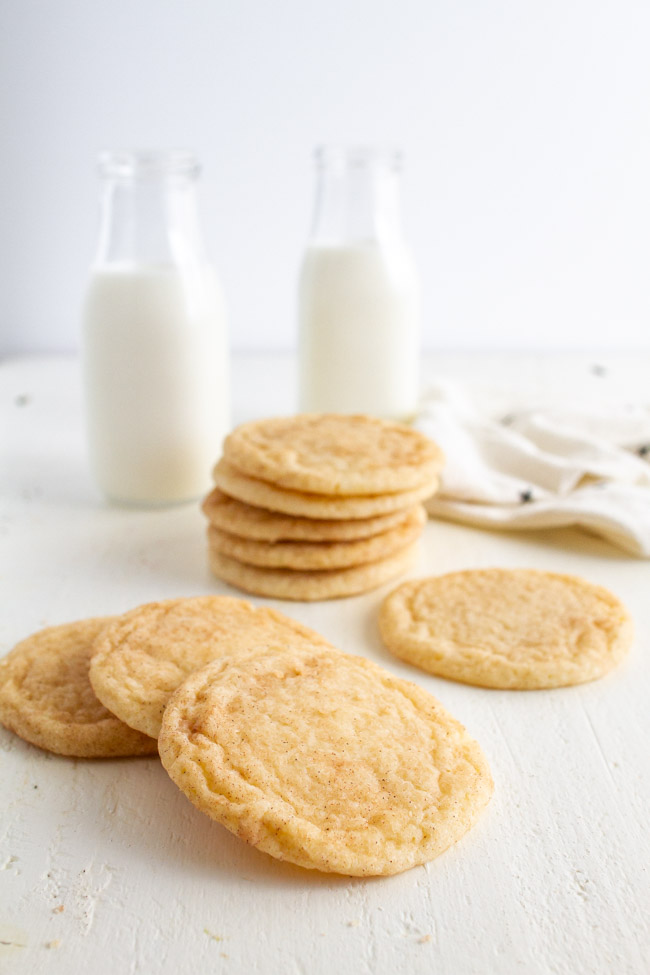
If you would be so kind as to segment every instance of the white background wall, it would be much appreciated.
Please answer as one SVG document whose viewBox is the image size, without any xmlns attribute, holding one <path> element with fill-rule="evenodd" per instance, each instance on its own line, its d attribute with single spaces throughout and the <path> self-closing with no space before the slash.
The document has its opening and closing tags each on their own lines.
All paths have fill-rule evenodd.
<svg viewBox="0 0 650 975">
<path fill-rule="evenodd" d="M 650 4 L 643 0 L 326 0 L 2 0 L 0 7 L 0 139 L 0 351 L 11 352 L 77 348 L 79 304 L 95 242 L 97 188 L 93 157 L 100 147 L 185 145 L 196 150 L 205 164 L 202 192 L 204 228 L 230 304 L 233 345 L 237 348 L 290 347 L 294 343 L 296 273 L 310 218 L 312 191 L 311 149 L 320 141 L 397 143 L 408 159 L 404 190 L 406 224 L 425 284 L 425 346 L 463 348 L 614 346 L 650 346 Z"/>
</svg>

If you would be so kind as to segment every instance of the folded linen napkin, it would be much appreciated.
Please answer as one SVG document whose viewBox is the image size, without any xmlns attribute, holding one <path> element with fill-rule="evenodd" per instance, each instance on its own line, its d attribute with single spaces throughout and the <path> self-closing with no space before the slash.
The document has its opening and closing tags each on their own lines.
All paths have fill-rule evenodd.
<svg viewBox="0 0 650 975">
<path fill-rule="evenodd" d="M 439 444 L 446 456 L 439 492 L 426 504 L 430 514 L 482 526 L 507 529 L 529 529 L 577 525 L 603 536 L 632 555 L 650 558 L 650 407 L 629 406 L 605 410 L 549 406 L 508 410 L 506 415 L 494 416 L 479 406 L 461 386 L 441 379 L 430 387 L 423 399 L 415 425 Z"/>
</svg>

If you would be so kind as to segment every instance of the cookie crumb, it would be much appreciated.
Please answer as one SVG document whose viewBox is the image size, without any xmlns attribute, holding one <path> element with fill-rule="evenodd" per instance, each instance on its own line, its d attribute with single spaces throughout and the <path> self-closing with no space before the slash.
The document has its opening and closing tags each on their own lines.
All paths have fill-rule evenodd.
<svg viewBox="0 0 650 975">
<path fill-rule="evenodd" d="M 61 904 L 52 909 L 52 913 L 58 914 L 64 912 L 65 908 L 64 904 Z"/>
<path fill-rule="evenodd" d="M 427 934 L 422 936 L 418 939 L 418 944 L 423 944 L 430 943 L 432 940 L 432 936 L 431 934 Z"/>
</svg>

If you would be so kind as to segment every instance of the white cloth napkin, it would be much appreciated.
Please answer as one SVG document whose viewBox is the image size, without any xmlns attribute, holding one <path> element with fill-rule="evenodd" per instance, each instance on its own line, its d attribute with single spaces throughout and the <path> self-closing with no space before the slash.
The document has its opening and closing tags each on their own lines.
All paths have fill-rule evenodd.
<svg viewBox="0 0 650 975">
<path fill-rule="evenodd" d="M 577 525 L 602 536 L 635 556 L 650 558 L 650 407 L 628 406 L 604 410 L 565 407 L 514 408 L 496 417 L 479 405 L 460 385 L 440 380 L 430 387 L 422 402 L 416 426 L 439 444 L 446 456 L 439 492 L 426 504 L 430 514 L 482 526 L 510 529 L 529 529 Z"/>
</svg>

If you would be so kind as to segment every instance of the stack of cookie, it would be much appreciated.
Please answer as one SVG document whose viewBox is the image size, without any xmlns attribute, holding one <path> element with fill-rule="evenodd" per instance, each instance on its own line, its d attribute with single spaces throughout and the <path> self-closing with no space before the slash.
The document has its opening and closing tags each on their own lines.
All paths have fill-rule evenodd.
<svg viewBox="0 0 650 975">
<path fill-rule="evenodd" d="M 397 576 L 408 567 L 427 517 L 422 502 L 435 492 L 443 457 L 437 446 L 419 432 L 403 425 L 361 415 L 307 414 L 287 418 L 262 420 L 239 426 L 225 441 L 223 455 L 212 472 L 216 486 L 204 501 L 203 510 L 209 522 L 208 535 L 211 571 L 219 578 L 247 592 L 283 599 L 315 600 L 341 597 L 367 591 Z"/>
</svg>

